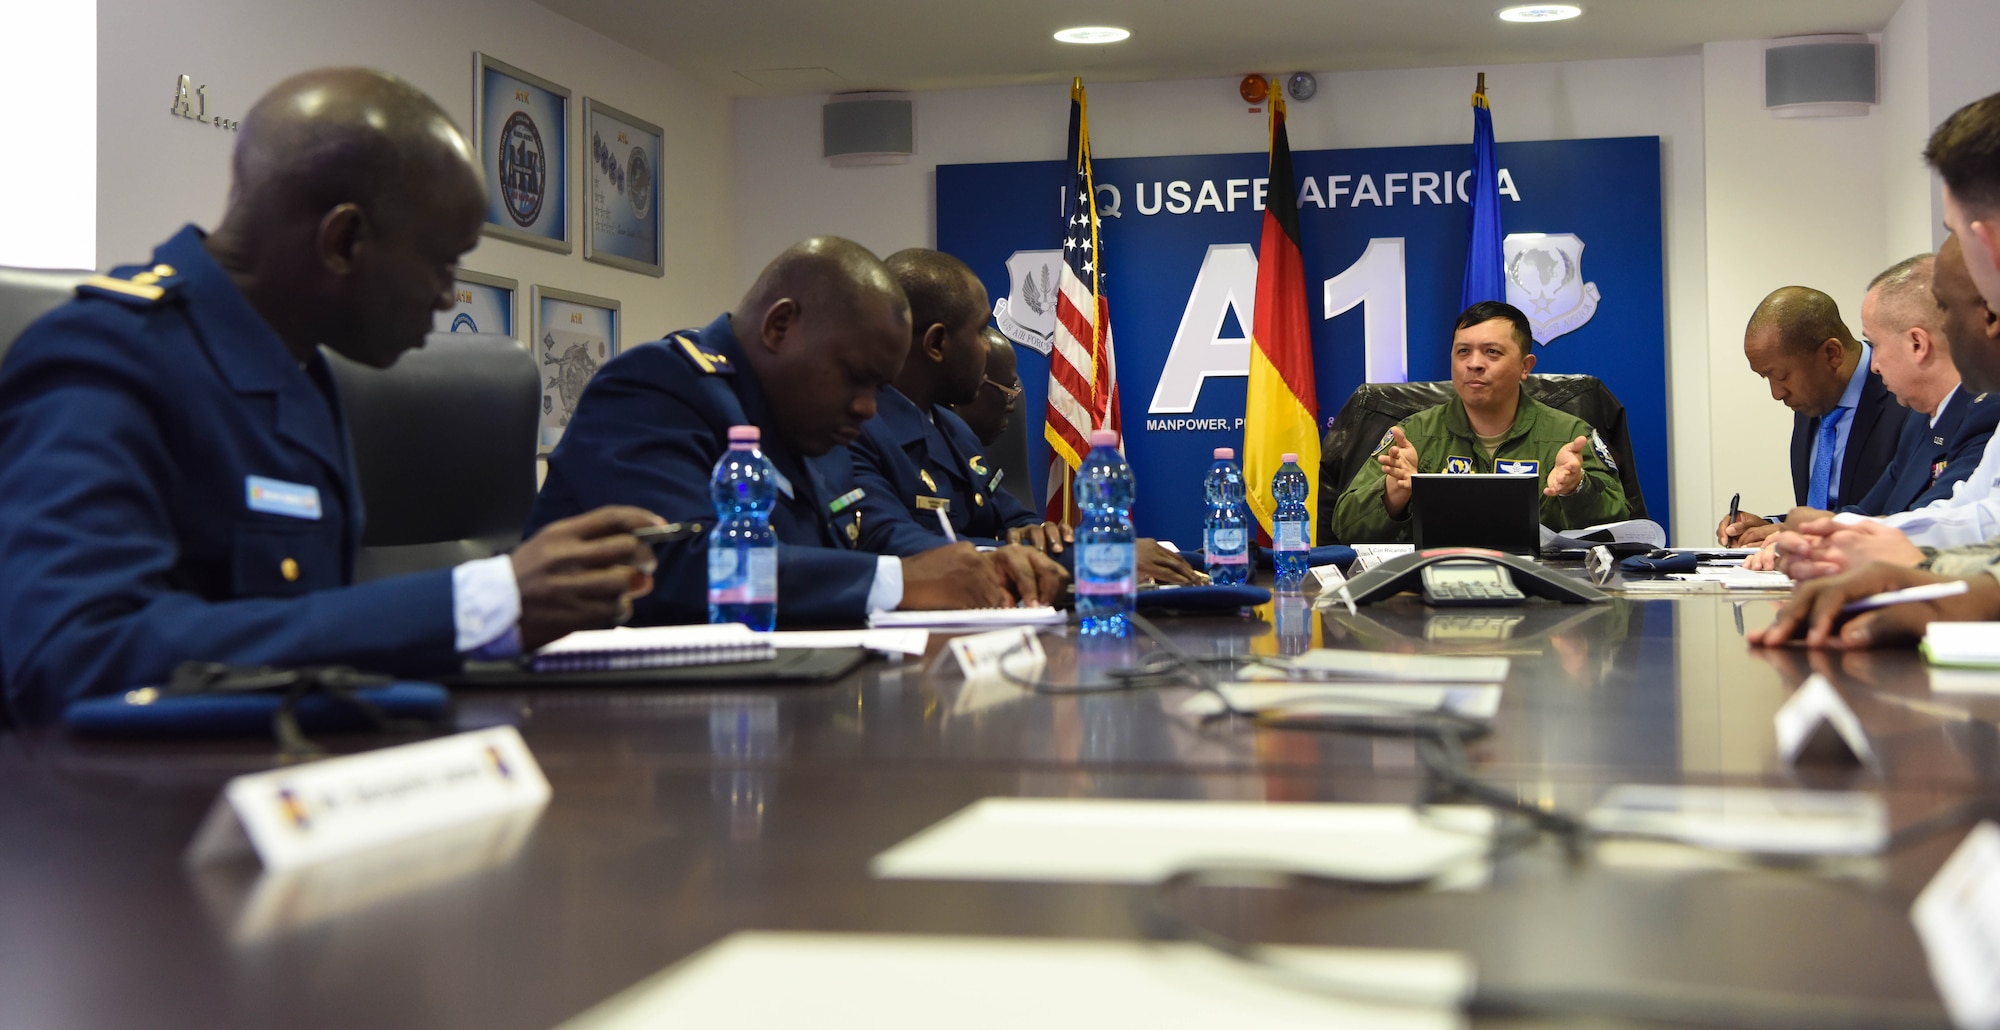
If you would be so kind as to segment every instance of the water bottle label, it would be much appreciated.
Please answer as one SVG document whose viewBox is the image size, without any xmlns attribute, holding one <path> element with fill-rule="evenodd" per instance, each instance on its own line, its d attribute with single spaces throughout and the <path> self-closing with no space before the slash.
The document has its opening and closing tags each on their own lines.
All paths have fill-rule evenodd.
<svg viewBox="0 0 2000 1030">
<path fill-rule="evenodd" d="M 763 547 L 749 550 L 747 562 L 739 563 L 736 550 L 724 548 L 711 549 L 708 558 L 709 604 L 742 604 L 775 603 L 777 595 L 777 554 L 775 548 Z"/>
<path fill-rule="evenodd" d="M 1211 529 L 1206 531 L 1205 548 L 1208 564 L 1247 564 L 1247 532 L 1242 529 Z"/>
<path fill-rule="evenodd" d="M 750 550 L 748 557 L 748 586 L 751 594 L 750 603 L 774 603 L 777 598 L 777 549 L 773 547 L 761 547 Z"/>
<path fill-rule="evenodd" d="M 1136 587 L 1135 568 L 1136 562 L 1134 545 L 1127 543 L 1097 543 L 1083 547 L 1079 556 L 1082 568 L 1086 574 L 1078 576 L 1075 585 L 1076 593 L 1088 595 L 1124 594 L 1133 592 Z"/>
<path fill-rule="evenodd" d="M 1276 531 L 1275 550 L 1309 550 L 1306 522 L 1300 520 L 1278 521 L 1274 527 Z"/>
</svg>

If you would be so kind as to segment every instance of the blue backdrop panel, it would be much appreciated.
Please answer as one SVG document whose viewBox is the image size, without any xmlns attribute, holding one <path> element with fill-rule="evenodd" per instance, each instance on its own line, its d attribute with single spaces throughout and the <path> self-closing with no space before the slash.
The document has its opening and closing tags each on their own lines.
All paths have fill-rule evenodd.
<svg viewBox="0 0 2000 1030">
<path fill-rule="evenodd" d="M 1510 271 L 1534 293 L 1529 315 L 1551 325 L 1535 348 L 1538 371 L 1597 374 L 1624 404 L 1650 516 L 1665 525 L 1668 511 L 1666 373 L 1659 139 L 1636 138 L 1500 143 L 1502 228 L 1510 237 Z M 1255 199 L 1268 164 L 1265 153 L 1101 160 L 1094 164 L 1101 208 L 1116 207 L 1118 216 L 1104 218 L 1101 237 L 1128 453 L 1139 485 L 1138 528 L 1191 546 L 1200 538 L 1200 481 L 1212 447 L 1239 447 L 1247 381 L 1241 374 L 1205 378 L 1192 411 L 1148 412 L 1211 246 L 1257 243 L 1263 214 Z M 1472 164 L 1468 145 L 1295 152 L 1295 170 L 1302 191 L 1301 228 L 1322 428 L 1364 377 L 1366 304 L 1323 318 L 1323 283 L 1355 265 L 1375 239 L 1401 239 L 1408 379 L 1448 379 L 1451 324 L 1457 312 L 1470 211 L 1452 186 Z M 1016 253 L 1060 248 L 1062 169 L 1060 161 L 940 166 L 937 171 L 937 246 L 968 261 L 994 297 L 1023 301 L 1007 263 Z M 1024 347 L 1019 361 L 1038 497 L 1048 451 L 1041 439 L 1048 362 Z M 1252 300 L 1245 295 L 1210 337 L 1248 337 Z M 1547 245 L 1516 235 L 1548 233 Z"/>
</svg>

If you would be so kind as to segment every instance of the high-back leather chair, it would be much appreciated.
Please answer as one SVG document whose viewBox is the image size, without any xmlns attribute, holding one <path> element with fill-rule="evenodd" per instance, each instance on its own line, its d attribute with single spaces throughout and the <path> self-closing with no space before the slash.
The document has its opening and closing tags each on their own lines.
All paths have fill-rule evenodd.
<svg viewBox="0 0 2000 1030">
<path fill-rule="evenodd" d="M 1450 400 L 1454 387 L 1447 381 L 1360 385 L 1334 418 L 1322 444 L 1319 516 L 1316 539 L 1329 542 L 1334 499 L 1344 492 L 1363 462 L 1369 460 L 1388 429 L 1418 411 Z M 1596 376 L 1581 374 L 1529 375 L 1523 387 L 1528 397 L 1581 419 L 1598 432 L 1618 463 L 1618 473 L 1633 519 L 1647 518 L 1623 405 Z"/>
<path fill-rule="evenodd" d="M 517 544 L 537 491 L 536 460 L 541 381 L 532 355 L 509 337 L 492 334 L 431 333 L 424 348 L 406 353 L 388 370 L 371 369 L 326 352 L 346 411 L 366 518 L 357 578 L 363 581 L 453 565 L 502 552 Z"/>
<path fill-rule="evenodd" d="M 0 266 L 0 365 L 15 340 L 27 326 L 47 312 L 71 297 L 76 284 L 95 273 L 88 271 L 15 268 Z"/>
<path fill-rule="evenodd" d="M 1032 479 L 1029 461 L 1028 420 L 1023 411 L 1017 409 L 1010 417 L 1002 435 L 986 448 L 986 457 L 996 471 L 1003 472 L 1001 486 L 1036 512 L 1042 510 L 1042 499 L 1033 496 Z"/>
</svg>

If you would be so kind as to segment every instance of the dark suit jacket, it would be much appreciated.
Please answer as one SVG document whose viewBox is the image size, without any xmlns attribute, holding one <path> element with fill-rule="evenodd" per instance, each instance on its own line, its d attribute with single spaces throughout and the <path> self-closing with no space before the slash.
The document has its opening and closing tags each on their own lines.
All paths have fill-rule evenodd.
<svg viewBox="0 0 2000 1030">
<path fill-rule="evenodd" d="M 862 436 L 849 447 L 856 484 L 866 492 L 859 505 L 863 513 L 865 545 L 871 550 L 905 557 L 947 544 L 934 513 L 919 506 L 919 498 L 942 498 L 949 502 L 945 510 L 958 537 L 983 541 L 1003 541 L 1009 528 L 1040 523 L 1043 519 L 1012 494 L 993 488 L 994 470 L 987 467 L 981 443 L 959 416 L 941 406 L 934 409 L 935 423 L 894 386 L 884 386 L 878 393 L 877 415 L 862 426 Z"/>
<path fill-rule="evenodd" d="M 1859 501 L 1839 510 L 1877 516 L 1912 510 L 1951 496 L 1953 487 L 1976 468 L 2000 417 L 2000 394 L 1982 394 L 1974 397 L 1961 387 L 1945 406 L 1934 427 L 1923 413 L 1909 410 L 1899 441 L 1897 456 L 1871 491 Z"/>
<path fill-rule="evenodd" d="M 770 519 L 778 540 L 779 624 L 856 624 L 867 618 L 866 602 L 877 571 L 877 556 L 854 549 L 861 531 L 853 506 L 832 510 L 852 487 L 851 461 L 843 447 L 814 458 L 795 453 L 772 429 L 769 401 L 754 373 L 742 364 L 742 348 L 725 314 L 702 329 L 684 331 L 631 348 L 605 364 L 588 384 L 549 463 L 546 480 L 531 512 L 525 536 L 553 521 L 608 504 L 634 504 L 670 520 L 713 525 L 715 512 L 709 485 L 714 465 L 727 448 L 728 427 L 746 424 L 764 427 L 761 450 L 787 481 Z M 654 592 L 636 602 L 634 624 L 700 623 L 706 620 L 707 537 L 658 546 Z"/>
<path fill-rule="evenodd" d="M 1828 508 L 1836 511 L 1856 499 L 1866 496 L 1894 460 L 1906 410 L 1898 404 L 1877 373 L 1868 371 L 1856 409 L 1844 452 L 1840 456 L 1840 489 L 1828 499 Z M 1810 483 L 1812 447 L 1821 419 L 1795 415 L 1790 458 L 1796 505 L 1806 505 Z"/>
<path fill-rule="evenodd" d="M 27 725 L 53 721 L 71 700 L 164 682 L 181 660 L 291 665 L 346 664 L 399 675 L 433 675 L 456 668 L 453 573 L 447 568 L 355 585 L 354 561 L 362 536 L 362 511 L 341 404 L 323 357 L 303 368 L 204 248 L 200 232 L 190 225 L 158 248 L 149 265 L 124 267 L 78 286 L 78 297 L 41 318 L 14 343 L 0 375 L 0 603 L 0 682 L 13 718 Z"/>
</svg>

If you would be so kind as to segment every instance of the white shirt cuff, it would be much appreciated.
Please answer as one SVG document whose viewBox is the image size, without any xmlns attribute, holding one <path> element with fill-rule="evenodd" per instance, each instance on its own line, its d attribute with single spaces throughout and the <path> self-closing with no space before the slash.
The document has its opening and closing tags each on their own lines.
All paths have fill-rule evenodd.
<svg viewBox="0 0 2000 1030">
<path fill-rule="evenodd" d="M 877 570 L 867 598 L 867 609 L 871 614 L 877 611 L 893 610 L 900 606 L 904 591 L 903 577 L 900 558 L 881 554 L 878 558 Z"/>
<path fill-rule="evenodd" d="M 499 555 L 462 564 L 453 569 L 455 647 L 458 652 L 482 659 L 503 659 L 518 656 L 521 652 L 519 633 L 521 600 L 510 556 Z"/>
</svg>

